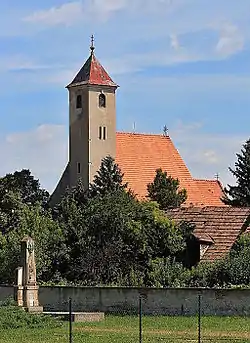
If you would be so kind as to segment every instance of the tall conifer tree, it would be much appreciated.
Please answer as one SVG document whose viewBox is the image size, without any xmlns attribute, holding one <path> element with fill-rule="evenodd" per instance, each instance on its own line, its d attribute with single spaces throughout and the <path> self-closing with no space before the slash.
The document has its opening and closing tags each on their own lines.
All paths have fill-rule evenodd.
<svg viewBox="0 0 250 343">
<path fill-rule="evenodd" d="M 148 196 L 151 200 L 156 201 L 159 205 L 161 209 L 174 208 L 179 207 L 182 203 L 186 201 L 187 197 L 187 191 L 184 189 L 179 190 L 179 180 L 175 179 L 170 176 L 168 176 L 166 172 L 163 172 L 161 168 L 156 170 L 156 175 L 153 182 L 147 185 Z"/>
<path fill-rule="evenodd" d="M 229 168 L 229 170 L 236 179 L 236 185 L 228 185 L 228 187 L 224 188 L 225 195 L 222 200 L 223 200 L 225 204 L 235 206 L 246 207 L 250 206 L 250 139 L 248 139 L 241 149 L 241 153 L 236 154 L 237 160 L 235 163 L 235 169 Z"/>
<path fill-rule="evenodd" d="M 90 195 L 92 196 L 99 195 L 103 195 L 120 190 L 125 190 L 127 187 L 127 183 L 123 184 L 123 175 L 124 175 L 119 167 L 115 162 L 114 158 L 110 156 L 108 156 L 102 160 L 100 168 L 94 178 L 93 182 L 90 187 Z"/>
</svg>

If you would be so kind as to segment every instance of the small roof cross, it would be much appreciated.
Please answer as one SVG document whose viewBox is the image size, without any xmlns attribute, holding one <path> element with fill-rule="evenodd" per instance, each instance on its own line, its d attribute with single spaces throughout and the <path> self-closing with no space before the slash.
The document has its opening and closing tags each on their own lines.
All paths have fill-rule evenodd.
<svg viewBox="0 0 250 343">
<path fill-rule="evenodd" d="M 164 125 L 163 130 L 163 136 L 166 136 L 164 137 L 168 136 L 168 129 L 166 125 Z"/>
<path fill-rule="evenodd" d="M 92 33 L 91 40 L 91 47 L 90 45 L 91 54 L 93 54 L 95 49 L 94 44 L 94 36 Z"/>
</svg>

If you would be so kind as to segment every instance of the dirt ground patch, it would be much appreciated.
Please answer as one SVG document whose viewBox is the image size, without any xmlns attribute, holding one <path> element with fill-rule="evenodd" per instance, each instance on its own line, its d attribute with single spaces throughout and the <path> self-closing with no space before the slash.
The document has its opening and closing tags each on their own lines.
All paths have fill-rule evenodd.
<svg viewBox="0 0 250 343">
<path fill-rule="evenodd" d="M 250 332 L 224 331 L 217 331 L 203 330 L 202 337 L 207 338 L 211 337 L 212 338 L 225 338 L 250 339 Z M 167 330 L 163 330 L 147 329 L 143 330 L 143 334 L 148 335 L 156 335 L 169 336 L 171 337 L 176 335 L 178 336 L 190 338 L 197 336 L 197 331 L 193 331 L 187 330 L 183 331 Z M 81 327 L 75 327 L 74 330 L 77 331 L 93 333 L 110 333 L 137 334 L 138 330 L 133 329 L 119 328 L 101 328 Z"/>
</svg>

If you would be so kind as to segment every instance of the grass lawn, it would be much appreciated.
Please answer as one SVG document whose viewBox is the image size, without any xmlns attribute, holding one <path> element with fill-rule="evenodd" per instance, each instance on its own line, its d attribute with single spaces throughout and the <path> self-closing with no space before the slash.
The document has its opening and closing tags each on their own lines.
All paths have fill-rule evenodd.
<svg viewBox="0 0 250 343">
<path fill-rule="evenodd" d="M 121 317 L 117 316 L 106 316 L 105 321 L 97 323 L 73 323 L 73 343 L 124 343 L 131 343 L 139 342 L 138 321 L 138 317 L 128 316 Z M 162 317 L 143 317 L 143 343 L 184 342 L 198 342 L 197 335 L 197 317 Z M 202 342 L 250 342 L 250 318 L 242 317 L 202 317 Z M 50 329 L 51 328 L 41 329 L 12 329 L 0 330 L 0 343 L 17 343 L 21 342 L 30 343 L 48 343 L 61 342 L 59 343 L 69 342 L 68 333 L 68 325 L 66 322 L 62 327 Z"/>
</svg>

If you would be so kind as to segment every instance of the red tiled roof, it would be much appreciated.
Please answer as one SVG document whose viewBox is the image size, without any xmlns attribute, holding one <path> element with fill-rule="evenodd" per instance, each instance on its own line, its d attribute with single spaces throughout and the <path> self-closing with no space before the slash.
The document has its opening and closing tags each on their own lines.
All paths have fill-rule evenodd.
<svg viewBox="0 0 250 343">
<path fill-rule="evenodd" d="M 250 214 L 250 207 L 248 208 L 208 206 L 203 208 L 191 207 L 174 209 L 166 211 L 166 215 L 171 219 L 178 223 L 182 221 L 186 221 L 195 224 L 194 234 L 201 240 L 207 241 L 210 245 L 202 258 L 202 261 L 211 261 L 222 258 L 228 253 L 239 235 L 245 232 L 249 224 Z M 210 241 L 205 239 L 210 237 Z"/>
<path fill-rule="evenodd" d="M 222 195 L 222 187 L 218 181 L 210 180 L 194 180 L 176 148 L 172 142 L 169 136 L 147 134 L 129 133 L 124 133 L 118 132 L 116 135 L 116 161 L 124 174 L 124 181 L 128 182 L 130 188 L 137 194 L 139 198 L 145 198 L 147 194 L 147 184 L 153 181 L 157 168 L 161 168 L 174 178 L 178 178 L 180 182 L 180 188 L 185 188 L 189 197 L 184 205 L 205 206 L 211 205 L 224 206 L 220 199 Z"/>
<path fill-rule="evenodd" d="M 207 205 L 212 206 L 222 206 L 225 204 L 221 202 L 221 198 L 223 195 L 223 187 L 220 181 L 218 180 L 210 180 L 194 179 L 194 181 L 197 185 L 202 194 L 204 199 L 204 204 L 202 205 L 207 206 Z"/>
<path fill-rule="evenodd" d="M 75 85 L 87 84 L 90 85 L 102 85 L 106 86 L 119 87 L 113 81 L 106 71 L 97 59 L 94 54 L 95 53 L 91 53 L 90 57 L 88 59 L 75 77 L 68 87 Z"/>
</svg>

